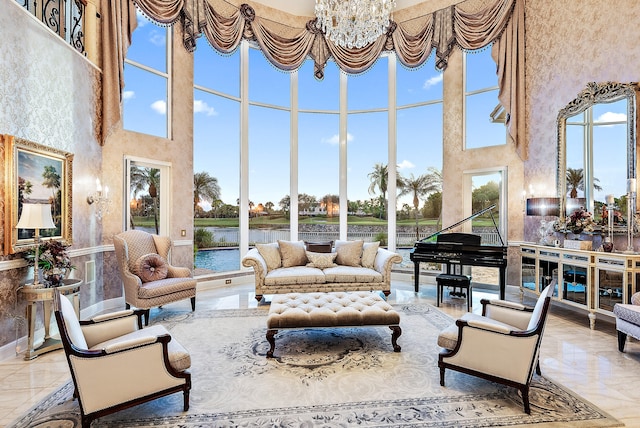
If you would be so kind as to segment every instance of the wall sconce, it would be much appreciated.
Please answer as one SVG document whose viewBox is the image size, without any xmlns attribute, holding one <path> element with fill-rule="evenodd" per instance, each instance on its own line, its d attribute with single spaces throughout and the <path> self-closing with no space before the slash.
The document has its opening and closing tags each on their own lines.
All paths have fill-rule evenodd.
<svg viewBox="0 0 640 428">
<path fill-rule="evenodd" d="M 96 211 L 95 213 L 99 220 L 105 215 L 109 214 L 111 207 L 112 201 L 109 199 L 108 194 L 109 190 L 107 186 L 104 187 L 104 192 L 98 177 L 96 180 L 96 191 L 88 195 L 87 200 L 88 204 L 91 205 L 96 204 Z"/>
<path fill-rule="evenodd" d="M 24 202 L 19 220 L 15 227 L 19 229 L 34 229 L 35 254 L 34 261 L 34 282 L 28 286 L 37 287 L 40 285 L 39 280 L 39 263 L 40 229 L 51 229 L 55 227 L 52 217 L 50 204 L 25 203 Z"/>
</svg>

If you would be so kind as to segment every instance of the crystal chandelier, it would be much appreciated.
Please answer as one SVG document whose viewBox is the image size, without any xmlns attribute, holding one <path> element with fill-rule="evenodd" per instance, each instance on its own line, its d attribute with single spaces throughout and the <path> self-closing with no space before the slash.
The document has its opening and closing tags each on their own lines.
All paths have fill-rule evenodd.
<svg viewBox="0 0 640 428">
<path fill-rule="evenodd" d="M 390 13 L 396 5 L 396 0 L 316 0 L 315 13 L 318 20 L 317 25 L 331 41 L 344 48 L 361 48 L 375 41 L 379 36 L 385 32 L 390 23 Z"/>
</svg>

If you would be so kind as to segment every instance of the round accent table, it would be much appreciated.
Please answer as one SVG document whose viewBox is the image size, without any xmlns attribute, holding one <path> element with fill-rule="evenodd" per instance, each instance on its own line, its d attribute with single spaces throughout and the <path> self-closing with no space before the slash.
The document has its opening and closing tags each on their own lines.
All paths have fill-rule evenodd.
<svg viewBox="0 0 640 428">
<path fill-rule="evenodd" d="M 28 327 L 28 343 L 24 360 L 31 360 L 43 353 L 63 348 L 60 340 L 50 337 L 50 328 L 53 300 L 54 292 L 57 288 L 61 295 L 69 296 L 74 306 L 76 312 L 79 316 L 79 293 L 82 283 L 82 279 L 65 279 L 63 285 L 56 287 L 30 287 L 28 284 L 19 289 L 27 302 L 26 311 L 26 315 Z M 38 301 L 43 303 L 43 320 L 45 332 L 44 341 L 36 347 L 34 346 L 37 305 Z"/>
</svg>

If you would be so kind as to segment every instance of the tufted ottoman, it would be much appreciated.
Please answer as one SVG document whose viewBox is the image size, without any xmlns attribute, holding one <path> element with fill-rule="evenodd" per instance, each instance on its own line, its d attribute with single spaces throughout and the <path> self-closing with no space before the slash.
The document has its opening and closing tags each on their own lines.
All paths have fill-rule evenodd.
<svg viewBox="0 0 640 428">
<path fill-rule="evenodd" d="M 267 352 L 267 357 L 272 358 L 275 347 L 275 336 L 280 329 L 299 329 L 337 327 L 375 326 L 388 326 L 392 331 L 392 345 L 395 352 L 400 352 L 401 348 L 397 343 L 397 338 L 401 335 L 400 316 L 380 295 L 373 292 L 364 291 L 360 292 L 333 292 L 293 293 L 281 295 L 275 295 L 272 300 L 267 322 L 267 330 L 266 337 L 271 349 Z"/>
</svg>

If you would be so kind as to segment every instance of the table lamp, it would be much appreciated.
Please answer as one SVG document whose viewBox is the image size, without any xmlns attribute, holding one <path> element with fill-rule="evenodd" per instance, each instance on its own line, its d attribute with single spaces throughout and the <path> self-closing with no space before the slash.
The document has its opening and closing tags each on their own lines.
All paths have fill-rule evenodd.
<svg viewBox="0 0 640 428">
<path fill-rule="evenodd" d="M 34 265 L 34 280 L 32 286 L 39 286 L 39 269 L 38 265 L 39 261 L 40 229 L 50 229 L 56 227 L 53 221 L 51 213 L 51 204 L 24 203 L 22 206 L 22 210 L 19 221 L 16 225 L 16 228 L 21 229 L 34 229 L 35 254 Z"/>
</svg>

